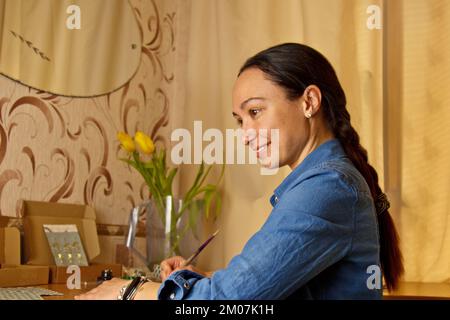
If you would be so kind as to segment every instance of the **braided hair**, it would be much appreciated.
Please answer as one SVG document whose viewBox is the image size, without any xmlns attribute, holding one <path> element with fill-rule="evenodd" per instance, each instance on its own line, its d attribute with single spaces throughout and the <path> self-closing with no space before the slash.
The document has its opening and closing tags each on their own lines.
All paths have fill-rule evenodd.
<svg viewBox="0 0 450 320">
<path fill-rule="evenodd" d="M 389 213 L 389 202 L 379 186 L 377 171 L 368 163 L 368 155 L 366 150 L 360 143 L 360 139 L 358 134 L 351 124 L 350 115 L 346 107 L 346 98 L 333 67 L 322 54 L 308 46 L 295 43 L 285 43 L 267 49 L 248 59 L 240 70 L 239 75 L 244 71 L 251 68 L 256 68 L 264 72 L 270 80 L 284 89 L 288 99 L 294 100 L 302 96 L 305 89 L 310 85 L 316 85 L 321 90 L 322 98 L 322 108 L 327 125 L 334 135 L 340 142 L 346 154 L 353 164 L 365 179 L 369 187 L 377 212 L 378 225 L 380 238 L 380 257 L 381 267 L 387 289 L 391 291 L 397 287 L 399 279 L 404 271 L 402 256 L 399 246 L 399 238 L 392 219 Z"/>
</svg>

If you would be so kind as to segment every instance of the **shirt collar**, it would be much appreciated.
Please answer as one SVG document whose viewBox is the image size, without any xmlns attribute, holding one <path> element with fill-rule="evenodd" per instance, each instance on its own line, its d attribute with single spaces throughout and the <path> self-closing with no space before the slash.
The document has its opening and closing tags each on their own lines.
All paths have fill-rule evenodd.
<svg viewBox="0 0 450 320">
<path fill-rule="evenodd" d="M 282 182 L 274 191 L 274 195 L 271 197 L 270 201 L 273 206 L 278 202 L 278 200 L 287 189 L 289 189 L 290 185 L 295 182 L 300 175 L 304 172 L 312 168 L 325 161 L 333 159 L 346 157 L 345 151 L 343 149 L 338 139 L 331 139 L 321 144 L 302 161 Z"/>
</svg>

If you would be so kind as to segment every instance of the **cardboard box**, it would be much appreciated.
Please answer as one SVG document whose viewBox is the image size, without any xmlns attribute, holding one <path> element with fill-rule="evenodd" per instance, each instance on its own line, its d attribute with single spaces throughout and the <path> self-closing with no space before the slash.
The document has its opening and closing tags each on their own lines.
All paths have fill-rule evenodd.
<svg viewBox="0 0 450 320">
<path fill-rule="evenodd" d="M 0 228 L 0 287 L 28 286 L 48 284 L 49 276 L 49 268 L 45 266 L 25 266 L 21 265 L 20 252 L 20 231 L 16 228 L 12 227 L 10 228 Z"/>
<path fill-rule="evenodd" d="M 49 278 L 49 268 L 45 266 L 33 266 L 23 265 L 17 266 L 3 265 L 0 269 L 0 287 L 16 287 L 27 286 L 44 285 L 48 284 Z"/>
<path fill-rule="evenodd" d="M 103 270 L 108 269 L 112 270 L 113 277 L 122 277 L 122 264 L 93 264 L 89 266 L 80 266 L 81 283 L 88 282 L 96 282 L 98 277 L 101 275 Z M 54 265 L 50 267 L 50 283 L 63 284 L 67 282 L 67 278 L 73 274 L 67 273 L 67 267 L 63 266 L 58 266 Z"/>
<path fill-rule="evenodd" d="M 56 203 L 33 201 L 23 201 L 22 212 L 23 219 L 24 237 L 25 263 L 31 265 L 44 265 L 49 266 L 55 264 L 43 227 L 44 224 L 76 224 L 89 263 L 100 254 L 100 248 L 95 219 L 96 219 L 94 208 L 84 205 Z"/>
<path fill-rule="evenodd" d="M 16 266 L 21 264 L 20 249 L 20 233 L 18 229 L 13 227 L 5 228 L 0 228 L 0 264 L 5 264 L 12 265 Z"/>
<path fill-rule="evenodd" d="M 9 220 L 9 217 L 4 216 L 0 216 L 0 228 L 6 227 Z"/>
<path fill-rule="evenodd" d="M 96 224 L 96 216 L 93 208 L 85 205 L 54 203 L 34 201 L 23 201 L 22 211 L 24 232 L 24 240 L 25 262 L 29 265 L 40 265 L 49 266 L 50 274 L 49 279 L 51 283 L 57 283 L 62 284 L 67 282 L 67 278 L 72 275 L 67 273 L 67 266 L 56 266 L 43 227 L 44 224 L 76 224 L 90 266 L 80 266 L 81 282 L 95 282 L 104 269 L 111 269 L 114 277 L 122 277 L 122 265 L 118 264 L 96 264 L 91 262 L 100 254 L 100 247 Z"/>
</svg>

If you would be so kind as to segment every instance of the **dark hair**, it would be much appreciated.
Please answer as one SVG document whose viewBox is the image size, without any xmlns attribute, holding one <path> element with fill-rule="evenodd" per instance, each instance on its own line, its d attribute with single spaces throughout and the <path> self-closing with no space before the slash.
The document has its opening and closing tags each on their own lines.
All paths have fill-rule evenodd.
<svg viewBox="0 0 450 320">
<path fill-rule="evenodd" d="M 322 111 L 329 128 L 340 142 L 346 154 L 365 179 L 369 187 L 375 203 L 383 194 L 378 182 L 378 176 L 376 171 L 368 162 L 367 151 L 361 146 L 359 135 L 352 126 L 350 120 L 350 115 L 346 108 L 346 98 L 337 76 L 331 64 L 321 53 L 305 45 L 294 43 L 285 43 L 267 49 L 248 59 L 241 68 L 239 74 L 250 68 L 257 68 L 264 72 L 268 79 L 285 89 L 288 99 L 293 100 L 303 95 L 305 89 L 310 85 L 315 85 L 321 90 L 322 98 Z M 387 289 L 391 291 L 397 287 L 399 279 L 404 271 L 402 256 L 399 246 L 399 238 L 392 219 L 387 209 L 377 214 L 380 239 L 380 256 L 381 266 Z"/>
</svg>

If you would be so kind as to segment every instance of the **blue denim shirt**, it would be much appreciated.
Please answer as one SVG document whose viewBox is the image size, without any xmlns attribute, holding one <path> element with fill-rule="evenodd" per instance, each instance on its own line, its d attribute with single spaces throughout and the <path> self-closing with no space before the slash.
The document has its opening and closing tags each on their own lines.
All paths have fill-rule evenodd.
<svg viewBox="0 0 450 320">
<path fill-rule="evenodd" d="M 365 180 L 348 158 L 338 140 L 334 139 L 322 144 L 306 157 L 283 181 L 276 189 L 270 200 L 273 207 L 272 212 L 262 227 L 246 244 L 241 253 L 233 258 L 226 268 L 214 272 L 211 279 L 187 270 L 173 272 L 158 289 L 158 299 L 286 299 L 290 298 L 303 299 L 381 299 L 382 289 L 368 285 L 369 279 L 373 273 L 368 271 L 380 267 L 378 225 L 373 200 Z"/>
</svg>

